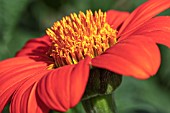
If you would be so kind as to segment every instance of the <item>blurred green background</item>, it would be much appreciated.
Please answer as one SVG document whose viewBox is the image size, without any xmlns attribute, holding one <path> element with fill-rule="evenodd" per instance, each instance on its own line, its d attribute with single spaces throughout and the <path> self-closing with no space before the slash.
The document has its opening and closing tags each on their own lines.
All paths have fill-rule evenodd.
<svg viewBox="0 0 170 113">
<path fill-rule="evenodd" d="M 102 11 L 106 11 L 110 9 L 114 9 L 123 11 L 127 11 L 131 12 L 132 11 L 141 4 L 147 0 L 0 0 L 0 61 L 14 56 L 17 51 L 21 49 L 25 42 L 32 38 L 39 37 L 45 34 L 45 29 L 53 25 L 56 20 L 60 20 L 64 16 L 68 15 L 72 12 L 84 11 L 88 9 L 95 10 L 102 9 Z M 170 50 L 164 46 L 159 45 L 161 51 L 162 57 L 162 63 L 160 68 L 156 76 L 150 78 L 150 79 L 142 81 L 134 79 L 130 77 L 124 77 L 121 86 L 116 90 L 114 94 L 117 106 L 118 113 L 170 113 Z M 81 103 L 73 109 L 70 110 L 66 113 L 84 113 Z M 170 15 L 170 9 L 160 14 L 161 15 Z M 6 108 L 2 113 L 7 113 L 9 108 Z"/>
</svg>

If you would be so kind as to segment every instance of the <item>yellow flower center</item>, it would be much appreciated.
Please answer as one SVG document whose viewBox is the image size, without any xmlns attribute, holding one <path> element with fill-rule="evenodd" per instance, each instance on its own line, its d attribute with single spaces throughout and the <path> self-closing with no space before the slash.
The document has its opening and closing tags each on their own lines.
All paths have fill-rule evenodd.
<svg viewBox="0 0 170 113">
<path fill-rule="evenodd" d="M 49 53 L 50 56 L 52 56 L 55 62 L 56 67 L 59 67 L 64 65 L 75 64 L 86 57 L 87 55 L 93 58 L 99 55 L 105 51 L 107 49 L 116 43 L 116 30 L 112 29 L 110 25 L 106 22 L 106 13 L 101 12 L 101 10 L 98 11 L 93 14 L 91 10 L 87 10 L 85 15 L 83 12 L 79 12 L 79 14 L 78 15 L 74 13 L 69 16 L 64 17 L 62 20 L 55 22 L 53 26 L 49 29 L 46 30 L 48 36 L 50 36 L 52 43 Z"/>
</svg>

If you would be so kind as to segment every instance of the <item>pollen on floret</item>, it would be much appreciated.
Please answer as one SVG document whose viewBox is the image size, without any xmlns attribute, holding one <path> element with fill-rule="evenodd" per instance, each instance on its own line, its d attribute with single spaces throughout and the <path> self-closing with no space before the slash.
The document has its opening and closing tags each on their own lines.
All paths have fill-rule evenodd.
<svg viewBox="0 0 170 113">
<path fill-rule="evenodd" d="M 116 35 L 117 31 L 111 28 L 111 27 L 106 21 L 106 15 L 105 11 L 104 14 L 100 9 L 97 13 L 95 10 L 94 15 L 91 10 L 86 10 L 86 14 L 80 11 L 79 14 L 74 13 L 70 14 L 70 16 L 63 17 L 63 19 L 54 23 L 54 25 L 46 30 L 47 35 L 49 36 L 52 42 L 51 47 L 48 53 L 54 59 L 56 67 L 58 67 L 71 64 L 75 64 L 86 57 L 87 56 L 91 56 L 89 57 L 93 58 L 101 54 L 107 49 L 116 43 Z"/>
</svg>

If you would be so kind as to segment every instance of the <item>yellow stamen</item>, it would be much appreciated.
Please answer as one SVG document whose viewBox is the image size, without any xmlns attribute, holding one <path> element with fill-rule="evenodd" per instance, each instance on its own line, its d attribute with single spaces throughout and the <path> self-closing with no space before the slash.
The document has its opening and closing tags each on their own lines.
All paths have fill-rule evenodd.
<svg viewBox="0 0 170 113">
<path fill-rule="evenodd" d="M 106 22 L 106 13 L 101 12 L 101 10 L 98 11 L 93 14 L 91 10 L 87 10 L 85 15 L 83 12 L 79 12 L 79 14 L 78 15 L 74 13 L 69 16 L 64 17 L 62 20 L 55 22 L 51 29 L 47 29 L 46 31 L 48 36 L 50 36 L 52 43 L 51 48 L 49 52 L 52 57 L 54 58 L 56 66 L 57 67 L 64 66 L 62 65 L 74 64 L 78 63 L 80 60 L 84 59 L 87 55 L 93 58 L 99 55 L 105 51 L 107 49 L 116 43 L 116 30 L 112 29 L 110 25 Z"/>
<path fill-rule="evenodd" d="M 47 70 L 49 70 L 54 69 L 55 65 L 54 64 L 50 64 L 47 68 Z"/>
</svg>

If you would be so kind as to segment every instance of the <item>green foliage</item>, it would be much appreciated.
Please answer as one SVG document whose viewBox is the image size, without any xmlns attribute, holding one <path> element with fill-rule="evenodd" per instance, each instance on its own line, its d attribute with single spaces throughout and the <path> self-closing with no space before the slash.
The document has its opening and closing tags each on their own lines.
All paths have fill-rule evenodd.
<svg viewBox="0 0 170 113">
<path fill-rule="evenodd" d="M 160 45 L 160 46 L 162 57 L 161 67 L 160 68 L 157 75 L 158 75 L 159 79 L 158 77 L 158 80 L 161 86 L 165 87 L 167 90 L 170 89 L 170 49 L 164 46 Z"/>
<path fill-rule="evenodd" d="M 0 52 L 1 56 L 0 59 L 6 59 L 4 58 L 11 56 L 10 51 L 8 47 L 9 42 L 14 38 L 15 28 L 20 18 L 22 18 L 22 13 L 26 7 L 26 4 L 27 6 L 29 0 L 0 0 L 0 32 L 1 30 L 0 35 L 0 45 L 1 49 Z"/>
<path fill-rule="evenodd" d="M 118 113 L 170 113 L 170 109 L 168 108 L 170 104 L 170 99 L 169 97 L 170 91 L 165 90 L 165 88 L 160 86 L 157 82 L 157 80 L 158 76 L 154 76 L 154 77 L 148 80 L 143 81 L 128 77 L 124 77 L 123 83 L 118 89 L 115 93 L 115 97 L 117 105 L 118 111 Z"/>
<path fill-rule="evenodd" d="M 3 37 L 3 39 L 6 43 L 7 42 L 12 38 L 12 31 L 13 31 L 15 27 L 18 22 L 19 18 L 22 18 L 21 15 L 24 10 L 25 9 L 27 4 L 29 0 L 11 0 L 13 1 L 9 0 L 1 0 L 0 3 L 0 19 L 1 33 Z"/>
</svg>

